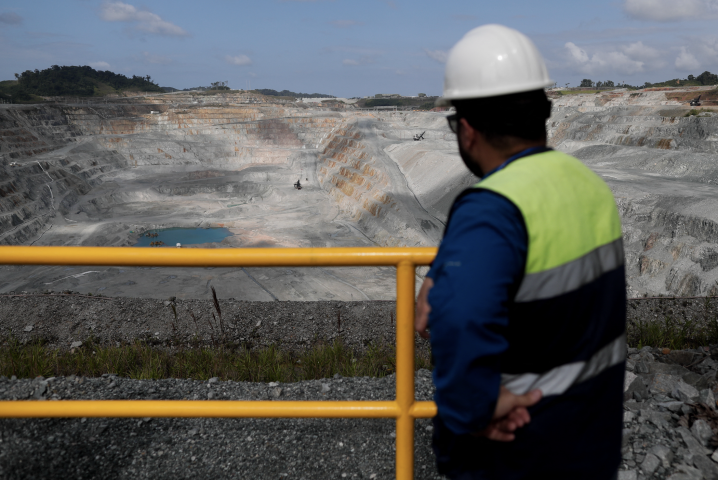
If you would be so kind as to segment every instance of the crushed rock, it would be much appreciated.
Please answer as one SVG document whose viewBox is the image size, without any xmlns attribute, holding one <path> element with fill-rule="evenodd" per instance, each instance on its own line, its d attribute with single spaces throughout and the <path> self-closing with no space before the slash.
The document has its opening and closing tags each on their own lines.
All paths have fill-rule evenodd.
<svg viewBox="0 0 718 480">
<path fill-rule="evenodd" d="M 0 478 L 15 470 L 23 477 L 97 475 L 149 478 L 163 474 L 181 477 L 320 478 L 393 478 L 393 421 L 376 420 L 236 419 L 30 419 L 1 421 L 0 440 L 5 454 L 0 456 Z M 628 349 L 624 402 L 624 434 L 619 479 L 659 479 L 718 478 L 718 413 L 716 409 L 718 345 L 677 351 L 661 348 Z M 197 318 L 208 318 L 213 308 L 211 301 L 175 301 L 166 306 L 161 300 L 116 298 L 95 299 L 66 296 L 0 297 L 0 334 L 11 334 L 25 342 L 42 337 L 58 348 L 72 348 L 91 332 L 96 339 L 108 342 L 133 340 L 159 331 L 159 342 L 169 340 L 173 331 L 183 339 L 195 335 L 210 342 L 210 328 L 184 315 L 175 321 L 170 304 L 179 312 L 194 311 Z M 269 384 L 169 379 L 157 381 L 132 380 L 109 375 L 102 378 L 0 379 L 0 399 L 244 399 L 248 400 L 391 399 L 394 394 L 394 378 L 334 378 L 287 384 Z M 394 302 L 244 302 L 220 299 L 225 325 L 235 340 L 250 339 L 256 346 L 276 344 L 299 349 L 315 338 L 333 339 L 340 335 L 349 344 L 358 348 L 375 339 L 394 342 Z M 429 420 L 419 420 L 416 429 L 416 478 L 438 478 L 430 446 L 431 428 Z M 650 318 L 663 300 L 644 300 L 629 310 L 629 322 Z M 433 390 L 429 371 L 417 372 L 417 400 L 432 399 Z M 35 325 L 32 333 L 23 331 L 28 324 Z"/>
<path fill-rule="evenodd" d="M 8 419 L 0 421 L 0 478 L 117 478 L 140 479 L 169 478 L 293 478 L 304 479 L 357 478 L 394 479 L 394 421 L 387 419 L 242 419 L 76 418 L 72 419 Z M 394 399 L 395 377 L 375 378 L 335 378 L 284 384 L 279 387 L 258 383 L 166 379 L 157 381 L 133 380 L 109 375 L 101 378 L 66 377 L 11 380 L 0 376 L 0 399 L 39 399 L 182 399 L 251 400 L 388 400 Z M 423 419 L 416 422 L 415 439 L 415 479 L 439 479 L 431 449 L 431 420 Z M 433 392 L 430 371 L 421 370 L 416 373 L 416 393 L 419 400 L 431 400 Z"/>
</svg>

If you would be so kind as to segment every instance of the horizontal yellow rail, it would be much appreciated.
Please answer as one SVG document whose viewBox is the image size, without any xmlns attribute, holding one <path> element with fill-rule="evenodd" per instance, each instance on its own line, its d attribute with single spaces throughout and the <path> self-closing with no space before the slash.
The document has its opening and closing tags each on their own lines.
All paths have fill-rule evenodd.
<svg viewBox="0 0 718 480">
<path fill-rule="evenodd" d="M 0 401 L 0 418 L 77 417 L 213 417 L 232 418 L 396 418 L 396 479 L 406 480 L 413 479 L 414 419 L 434 417 L 438 411 L 434 402 L 415 402 L 414 381 L 414 338 L 415 266 L 430 264 L 436 254 L 437 248 L 318 248 L 230 249 L 89 247 L 39 247 L 1 246 L 0 251 L 0 264 L 29 265 L 140 266 L 230 267 L 263 266 L 396 266 L 397 276 L 396 315 L 396 401 L 166 401 L 146 400 Z"/>
<path fill-rule="evenodd" d="M 32 401 L 0 401 L 0 418 L 51 418 L 118 417 L 141 418 L 145 417 L 186 418 L 382 418 L 397 418 L 403 415 L 398 403 L 393 401 L 216 401 L 156 400 L 71 400 L 46 402 Z M 430 418 L 436 414 L 435 402 L 415 402 L 409 414 L 415 418 Z"/>
<path fill-rule="evenodd" d="M 437 249 L 432 247 L 388 248 L 373 247 L 365 248 L 268 248 L 246 249 L 227 248 L 213 249 L 185 248 L 158 248 L 96 247 L 46 247 L 0 246 L 0 264 L 33 265 L 139 266 L 232 267 L 263 266 L 395 266 L 401 262 L 409 262 L 415 265 L 429 265 L 436 254 Z"/>
</svg>

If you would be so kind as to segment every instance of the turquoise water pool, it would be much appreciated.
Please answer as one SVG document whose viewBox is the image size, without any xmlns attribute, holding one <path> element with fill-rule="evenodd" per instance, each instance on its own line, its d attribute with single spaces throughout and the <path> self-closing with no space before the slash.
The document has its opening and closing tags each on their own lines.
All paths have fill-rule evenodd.
<svg viewBox="0 0 718 480">
<path fill-rule="evenodd" d="M 186 245 L 221 242 L 225 238 L 233 234 L 226 228 L 170 228 L 162 230 L 153 230 L 146 233 L 157 233 L 158 237 L 147 237 L 143 235 L 133 247 L 148 247 L 153 242 L 163 241 L 165 246 L 175 247 L 178 242 L 182 245 Z"/>
</svg>

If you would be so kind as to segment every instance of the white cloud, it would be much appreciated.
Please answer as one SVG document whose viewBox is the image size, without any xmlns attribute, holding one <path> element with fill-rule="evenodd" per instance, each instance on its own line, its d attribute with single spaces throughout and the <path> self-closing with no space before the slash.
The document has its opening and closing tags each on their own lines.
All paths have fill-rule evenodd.
<svg viewBox="0 0 718 480">
<path fill-rule="evenodd" d="M 702 36 L 695 38 L 690 38 L 690 48 L 694 53 L 695 51 L 698 59 L 699 57 L 704 65 L 714 65 L 718 64 L 718 36 Z"/>
<path fill-rule="evenodd" d="M 355 66 L 360 64 L 359 63 L 357 60 L 351 59 L 344 59 L 342 63 L 345 65 L 351 65 Z"/>
<path fill-rule="evenodd" d="M 23 18 L 17 14 L 13 12 L 5 12 L 0 15 L 0 23 L 10 25 L 19 25 L 23 23 Z"/>
<path fill-rule="evenodd" d="M 649 65 L 653 67 L 663 65 L 658 51 L 639 42 L 624 46 L 615 47 L 611 50 L 597 51 L 590 55 L 583 49 L 571 42 L 564 44 L 569 62 L 581 72 L 588 75 L 605 74 L 624 74 L 629 75 L 645 71 Z"/>
<path fill-rule="evenodd" d="M 240 66 L 248 65 L 252 64 L 252 60 L 247 55 L 242 54 L 235 56 L 225 55 L 225 61 L 230 64 Z"/>
<path fill-rule="evenodd" d="M 134 6 L 120 2 L 116 2 L 114 3 L 106 3 L 101 6 L 100 16 L 103 20 L 112 22 L 129 21 L 137 20 L 137 11 Z"/>
<path fill-rule="evenodd" d="M 636 73 L 644 71 L 645 62 L 632 59 L 622 52 L 609 52 L 607 53 L 597 53 L 592 56 L 590 64 L 592 69 L 598 72 L 613 72 L 630 75 Z"/>
<path fill-rule="evenodd" d="M 89 66 L 96 70 L 100 71 L 101 70 L 107 70 L 110 68 L 110 64 L 106 62 L 102 61 L 97 61 L 99 62 L 93 62 L 89 63 Z"/>
<path fill-rule="evenodd" d="M 100 11 L 100 18 L 109 22 L 123 22 L 135 24 L 135 29 L 142 32 L 166 36 L 174 36 L 181 37 L 190 35 L 185 30 L 180 27 L 162 19 L 161 17 L 148 11 L 139 10 L 132 5 L 124 3 L 120 1 L 114 2 L 107 2 L 102 5 Z"/>
<path fill-rule="evenodd" d="M 686 47 L 681 47 L 681 51 L 675 61 L 675 66 L 677 70 L 684 71 L 694 71 L 700 68 L 700 63 L 693 54 L 688 51 Z"/>
<path fill-rule="evenodd" d="M 446 63 L 448 56 L 448 52 L 441 50 L 434 50 L 424 49 L 425 52 L 427 56 L 436 61 L 440 63 Z"/>
<path fill-rule="evenodd" d="M 570 55 L 573 60 L 579 63 L 583 63 L 588 62 L 589 58 L 585 51 L 577 46 L 571 42 L 566 42 L 565 47 L 569 52 Z"/>
<path fill-rule="evenodd" d="M 718 0 L 624 0 L 623 9 L 628 15 L 637 19 L 659 21 L 672 21 L 692 18 L 703 19 L 711 17 L 718 17 Z"/>
<path fill-rule="evenodd" d="M 703 39 L 702 38 L 703 42 L 697 46 L 704 54 L 710 56 L 715 58 L 713 59 L 718 59 L 718 37 L 708 37 Z"/>
<path fill-rule="evenodd" d="M 660 59 L 662 55 L 658 50 L 643 44 L 642 41 L 639 41 L 622 48 L 622 51 L 631 58 L 635 60 L 647 61 Z"/>
<path fill-rule="evenodd" d="M 336 27 L 341 28 L 349 28 L 353 26 L 363 25 L 361 24 L 363 23 L 353 20 L 336 20 L 329 22 L 329 23 Z"/>
</svg>

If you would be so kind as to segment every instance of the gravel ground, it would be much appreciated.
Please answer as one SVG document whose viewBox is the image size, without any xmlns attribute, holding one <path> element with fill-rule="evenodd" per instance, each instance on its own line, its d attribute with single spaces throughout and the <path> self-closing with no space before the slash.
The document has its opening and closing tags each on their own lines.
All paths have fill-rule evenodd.
<svg viewBox="0 0 718 480">
<path fill-rule="evenodd" d="M 89 419 L 24 419 L 0 421 L 0 477 L 9 479 L 32 478 L 245 478 L 258 479 L 282 478 L 315 479 L 323 478 L 394 479 L 394 421 L 381 419 Z M 109 376 L 102 378 L 68 378 L 11 380 L 0 378 L 0 399 L 46 398 L 51 399 L 177 399 L 278 400 L 389 400 L 394 398 L 395 376 L 380 379 L 358 378 L 338 378 L 289 384 L 268 384 L 183 380 L 137 381 Z M 431 420 L 417 420 L 415 437 L 416 479 L 440 478 L 436 472 L 431 449 Z M 430 400 L 433 390 L 429 371 L 419 370 L 416 376 L 416 399 Z"/>
<path fill-rule="evenodd" d="M 632 299 L 628 301 L 627 321 L 630 322 L 663 320 L 667 317 L 680 323 L 688 321 L 704 326 L 718 317 L 718 297 L 677 298 L 667 297 L 658 298 Z"/>
<path fill-rule="evenodd" d="M 263 478 L 394 478 L 394 422 L 390 420 L 233 419 L 32 419 L 0 421 L 0 478 Z M 685 480 L 718 478 L 718 415 L 715 401 L 718 366 L 718 345 L 674 352 L 649 347 L 628 350 L 625 402 L 623 458 L 619 480 L 671 479 Z M 89 298 L 73 295 L 0 296 L 0 336 L 13 335 L 24 343 L 41 337 L 57 348 L 69 348 L 71 343 L 91 336 L 103 343 L 125 342 L 148 337 L 158 346 L 197 338 L 208 344 L 213 334 L 208 322 L 214 308 L 211 301 L 166 301 L 120 298 Z M 169 379 L 149 382 L 108 376 L 102 378 L 0 379 L 0 399 L 98 399 L 385 400 L 394 398 L 394 378 L 336 378 L 287 384 L 269 384 Z M 275 344 L 291 349 L 304 349 L 317 339 L 341 338 L 359 351 L 371 341 L 394 342 L 394 302 L 243 302 L 231 300 L 219 300 L 229 340 L 260 346 Z M 703 325 L 716 316 L 715 299 L 649 299 L 629 301 L 629 322 L 662 320 L 666 316 Z M 431 421 L 416 421 L 416 478 L 438 478 L 431 449 Z M 432 399 L 433 389 L 429 371 L 421 370 L 416 375 L 418 400 Z M 194 311 L 197 323 L 185 312 Z M 175 321 L 172 304 L 179 313 Z M 420 340 L 417 347 L 428 348 Z"/>
<path fill-rule="evenodd" d="M 673 351 L 648 347 L 639 350 L 629 349 L 628 354 L 624 398 L 624 429 L 621 473 L 618 478 L 637 480 L 650 479 L 689 480 L 718 479 L 718 414 L 715 400 L 718 366 L 718 344 L 707 348 L 690 349 Z"/>
</svg>

